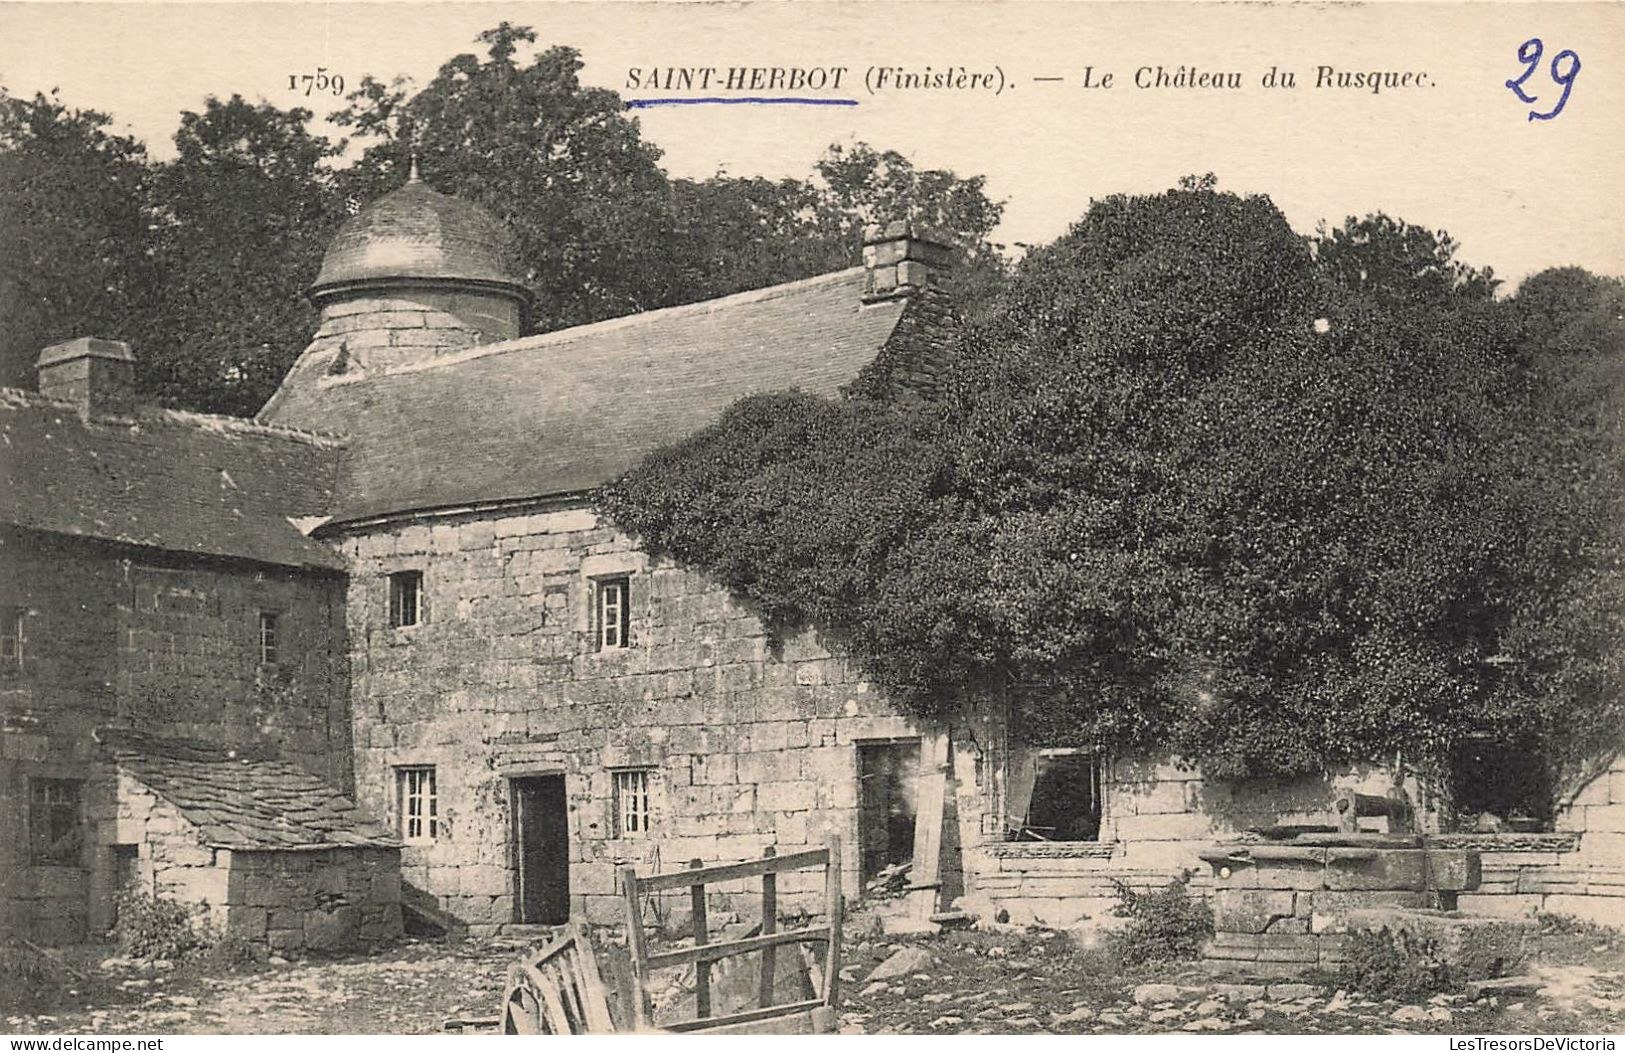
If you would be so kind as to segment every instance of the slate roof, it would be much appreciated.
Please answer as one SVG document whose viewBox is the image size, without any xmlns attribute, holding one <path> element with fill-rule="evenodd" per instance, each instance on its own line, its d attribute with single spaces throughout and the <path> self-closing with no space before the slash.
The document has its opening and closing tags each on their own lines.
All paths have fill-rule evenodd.
<svg viewBox="0 0 1625 1053">
<path fill-rule="evenodd" d="M 515 247 L 508 229 L 490 213 L 476 205 L 435 191 L 414 176 L 406 185 L 374 201 L 342 225 L 327 250 L 313 289 L 318 292 L 327 287 L 353 282 L 421 278 L 497 283 L 515 286 L 516 293 L 520 291 L 514 273 Z"/>
<path fill-rule="evenodd" d="M 744 395 L 794 388 L 817 394 L 834 394 L 876 356 L 902 318 L 902 299 L 864 305 L 865 270 L 858 268 L 707 301 L 470 349 L 381 374 L 325 376 L 337 345 L 310 347 L 260 416 L 267 421 L 344 434 L 349 443 L 332 516 L 338 522 L 404 511 L 565 494 L 586 490 L 618 475 L 656 448 L 698 431 Z"/>
<path fill-rule="evenodd" d="M 342 568 L 341 556 L 326 545 L 306 537 L 290 518 L 324 515 L 331 501 L 343 447 L 338 440 L 234 418 L 148 408 L 125 415 L 81 415 L 75 404 L 16 389 L 0 388 L 0 524 L 75 536 L 296 567 Z"/>
<path fill-rule="evenodd" d="M 118 767 L 175 807 L 197 828 L 203 844 L 236 850 L 310 850 L 339 847 L 401 847 L 389 830 L 321 779 L 284 760 L 248 753 L 234 754 L 224 748 L 190 741 L 150 739 L 127 734 L 112 738 L 108 746 Z"/>
</svg>

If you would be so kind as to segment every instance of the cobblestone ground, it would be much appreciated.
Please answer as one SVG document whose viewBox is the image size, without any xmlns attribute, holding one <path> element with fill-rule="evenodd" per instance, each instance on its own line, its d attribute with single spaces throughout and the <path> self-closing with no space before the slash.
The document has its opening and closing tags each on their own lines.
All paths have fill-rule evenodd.
<svg viewBox="0 0 1625 1053">
<path fill-rule="evenodd" d="M 1625 1030 L 1625 940 L 1598 942 L 1596 936 L 1551 936 L 1534 971 L 1541 981 L 1540 993 L 1481 999 L 1445 995 L 1419 1005 L 1372 1001 L 1316 985 L 1220 985 L 1191 965 L 1125 972 L 1108 968 L 1099 956 L 1078 952 L 1066 934 L 1037 930 L 1024 932 L 962 932 L 922 938 L 853 937 L 844 951 L 842 1030 L 849 1033 L 1426 1033 L 1615 1034 Z M 168 970 L 92 957 L 73 961 L 83 979 L 69 979 L 42 1004 L 18 1005 L 16 991 L 0 988 L 0 1030 L 16 1034 L 328 1033 L 403 1034 L 439 1032 L 447 1018 L 494 1015 L 507 965 L 523 948 L 515 943 L 469 941 L 459 944 L 415 941 L 372 956 L 277 963 L 256 971 L 209 975 L 196 966 Z"/>
</svg>

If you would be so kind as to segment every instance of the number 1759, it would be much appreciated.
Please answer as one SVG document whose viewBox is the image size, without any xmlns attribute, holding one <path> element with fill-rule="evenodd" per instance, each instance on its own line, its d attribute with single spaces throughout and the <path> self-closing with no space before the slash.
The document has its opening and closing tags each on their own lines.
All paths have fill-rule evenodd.
<svg viewBox="0 0 1625 1053">
<path fill-rule="evenodd" d="M 303 86 L 303 94 L 308 97 L 314 93 L 330 93 L 336 97 L 342 96 L 345 84 L 343 76 L 339 74 L 329 74 L 325 67 L 317 67 L 314 73 L 298 74 L 289 74 L 289 91 L 297 91 Z"/>
</svg>

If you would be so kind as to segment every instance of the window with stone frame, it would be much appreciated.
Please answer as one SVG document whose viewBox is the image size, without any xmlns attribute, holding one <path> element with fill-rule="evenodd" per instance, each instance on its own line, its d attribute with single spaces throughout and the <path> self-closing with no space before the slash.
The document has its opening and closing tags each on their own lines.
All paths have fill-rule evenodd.
<svg viewBox="0 0 1625 1053">
<path fill-rule="evenodd" d="M 1103 812 L 1103 763 L 1099 755 L 1091 751 L 1079 749 L 1047 749 L 1039 752 L 1034 784 L 1026 816 L 1019 833 L 1022 839 L 1054 841 L 1098 841 Z"/>
<path fill-rule="evenodd" d="M 31 861 L 36 865 L 79 866 L 83 839 L 83 828 L 81 820 L 81 780 L 50 778 L 31 778 L 28 823 Z"/>
<path fill-rule="evenodd" d="M 396 628 L 415 626 L 421 622 L 424 616 L 422 590 L 423 572 L 419 570 L 407 570 L 389 574 L 389 617 L 391 627 Z"/>
<path fill-rule="evenodd" d="M 438 805 L 435 766 L 410 766 L 396 768 L 399 826 L 400 836 L 407 842 L 433 841 L 438 836 Z"/>
<path fill-rule="evenodd" d="M 281 654 L 281 620 L 278 612 L 261 610 L 258 616 L 258 646 L 259 660 L 262 665 L 273 666 L 278 664 Z"/>
<path fill-rule="evenodd" d="M 594 579 L 594 613 L 593 624 L 595 649 L 602 651 L 630 647 L 630 620 L 631 578 L 627 575 Z"/>
<path fill-rule="evenodd" d="M 645 836 L 649 831 L 652 817 L 651 790 L 653 779 L 653 770 L 648 768 L 613 770 L 614 810 L 614 838 L 633 838 Z"/>
<path fill-rule="evenodd" d="M 24 657 L 26 618 L 26 608 L 7 606 L 0 608 L 0 676 L 20 674 L 23 668 Z"/>
</svg>

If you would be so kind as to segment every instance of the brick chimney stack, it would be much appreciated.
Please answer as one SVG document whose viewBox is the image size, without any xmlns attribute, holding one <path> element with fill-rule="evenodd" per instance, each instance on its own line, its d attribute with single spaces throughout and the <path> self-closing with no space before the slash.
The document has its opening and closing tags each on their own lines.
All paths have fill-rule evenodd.
<svg viewBox="0 0 1625 1053">
<path fill-rule="evenodd" d="M 864 231 L 863 261 L 867 272 L 865 302 L 872 302 L 902 297 L 939 284 L 943 273 L 953 265 L 952 242 L 947 235 L 927 229 L 911 221 L 894 221 L 886 224 L 870 224 Z"/>
<path fill-rule="evenodd" d="M 36 363 L 38 392 L 48 397 L 75 402 L 82 413 L 123 413 L 132 408 L 134 401 L 134 375 L 135 359 L 126 343 L 83 337 L 46 347 L 40 354 Z"/>
</svg>

